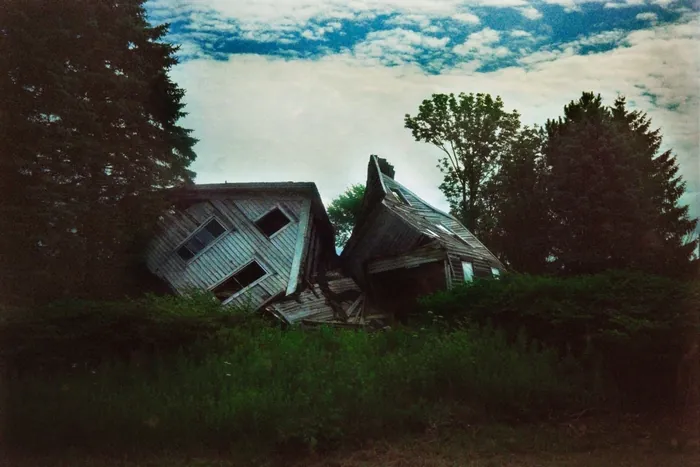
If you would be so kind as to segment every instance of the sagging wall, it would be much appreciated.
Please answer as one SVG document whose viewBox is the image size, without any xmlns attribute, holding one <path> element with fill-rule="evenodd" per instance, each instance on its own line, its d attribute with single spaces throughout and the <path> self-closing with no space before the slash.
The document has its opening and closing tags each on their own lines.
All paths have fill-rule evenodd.
<svg viewBox="0 0 700 467">
<path fill-rule="evenodd" d="M 290 195 L 283 197 L 267 197 L 262 195 L 216 197 L 208 201 L 199 202 L 182 211 L 169 214 L 161 222 L 161 232 L 154 238 L 147 252 L 147 265 L 152 272 L 166 281 L 179 293 L 189 288 L 211 289 L 254 258 L 267 271 L 266 276 L 239 296 L 231 300 L 230 304 L 240 304 L 248 301 L 252 304 L 258 304 L 270 297 L 286 290 L 288 285 L 299 234 L 301 218 L 308 221 L 310 201 L 299 195 Z M 228 230 L 190 261 L 183 260 L 176 252 L 177 248 L 199 227 L 215 216 Z M 291 222 L 270 239 L 255 226 L 254 221 L 278 205 L 290 218 Z"/>
<path fill-rule="evenodd" d="M 362 231 L 357 233 L 358 242 L 351 254 L 345 258 L 345 267 L 347 271 L 358 283 L 361 287 L 365 288 L 369 286 L 368 280 L 366 276 L 365 265 L 367 261 L 375 258 L 395 255 L 403 253 L 415 247 L 421 238 L 421 234 L 417 232 L 402 219 L 382 204 L 378 204 L 371 213 L 362 227 Z"/>
</svg>

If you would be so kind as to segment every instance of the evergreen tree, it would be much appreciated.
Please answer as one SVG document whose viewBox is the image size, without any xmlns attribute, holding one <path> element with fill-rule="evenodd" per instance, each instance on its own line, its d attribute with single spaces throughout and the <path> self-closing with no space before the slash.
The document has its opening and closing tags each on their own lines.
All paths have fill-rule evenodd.
<svg viewBox="0 0 700 467">
<path fill-rule="evenodd" d="M 660 130 L 651 131 L 649 119 L 643 113 L 627 111 L 623 97 L 618 99 L 612 108 L 603 106 L 601 96 L 584 92 L 580 99 L 565 106 L 565 118 L 546 122 L 547 137 L 544 152 L 549 171 L 547 184 L 553 223 L 550 231 L 553 253 L 561 270 L 567 273 L 593 273 L 608 269 L 633 268 L 664 274 L 684 274 L 692 268 L 690 256 L 695 244 L 684 244 L 683 239 L 696 226 L 696 221 L 688 218 L 688 208 L 677 205 L 685 185 L 677 175 L 678 167 L 670 152 L 656 156 L 661 144 Z"/>
<path fill-rule="evenodd" d="M 175 63 L 176 48 L 162 41 L 168 25 L 151 27 L 145 19 L 144 0 L 5 0 L 0 7 L 0 124 L 3 133 L 0 139 L 0 215 L 9 234 L 0 243 L 2 286 L 50 299 L 61 296 L 100 296 L 120 290 L 136 255 L 134 239 L 151 225 L 165 202 L 158 194 L 164 188 L 191 182 L 193 175 L 187 168 L 195 158 L 192 148 L 196 141 L 177 122 L 183 113 L 182 92 L 168 77 L 168 71 Z"/>
<path fill-rule="evenodd" d="M 503 157 L 499 171 L 486 191 L 494 210 L 490 217 L 495 221 L 489 241 L 490 247 L 510 269 L 520 272 L 538 274 L 545 272 L 550 251 L 549 236 L 550 220 L 546 186 L 546 168 L 542 153 L 544 134 L 542 128 L 531 128 L 526 126 L 519 132 L 510 149 Z"/>
</svg>

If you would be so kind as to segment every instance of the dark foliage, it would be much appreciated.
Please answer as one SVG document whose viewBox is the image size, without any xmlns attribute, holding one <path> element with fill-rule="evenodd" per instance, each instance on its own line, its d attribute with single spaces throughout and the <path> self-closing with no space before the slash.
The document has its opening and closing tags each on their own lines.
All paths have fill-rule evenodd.
<svg viewBox="0 0 700 467">
<path fill-rule="evenodd" d="M 108 302 L 74 301 L 57 302 L 25 312 L 0 324 L 0 358 L 11 372 L 23 373 L 38 370 L 59 374 L 76 366 L 94 368 L 105 362 L 141 360 L 167 356 L 186 348 L 191 356 L 203 357 L 227 349 L 218 345 L 222 342 L 222 333 L 246 331 L 252 326 L 259 326 L 264 324 L 258 317 L 249 313 L 222 311 L 219 301 L 207 293 L 195 293 L 188 297 L 167 296 L 161 297 L 151 296 L 136 300 Z"/>
<path fill-rule="evenodd" d="M 365 186 L 361 184 L 356 184 L 351 186 L 343 193 L 342 193 L 330 203 L 327 209 L 329 218 L 334 227 L 336 235 L 336 246 L 343 247 L 351 235 L 361 209 L 365 191 Z"/>
<path fill-rule="evenodd" d="M 501 260 L 512 271 L 540 274 L 545 272 L 548 266 L 547 259 L 551 251 L 549 233 L 551 226 L 551 218 L 549 210 L 546 162 L 542 154 L 544 135 L 542 129 L 523 127 L 515 137 L 508 152 L 502 156 L 500 169 L 489 184 L 484 188 L 484 195 L 490 200 L 492 225 L 483 241 L 488 242 L 489 248 L 497 253 Z"/>
<path fill-rule="evenodd" d="M 190 182 L 193 175 L 187 168 L 195 157 L 192 147 L 196 141 L 176 122 L 184 115 L 183 92 L 168 78 L 168 70 L 176 63 L 174 46 L 162 42 L 168 26 L 151 27 L 146 21 L 143 0 L 110 1 L 106 0 L 6 0 L 0 6 L 0 127 L 0 216 L 4 224 L 0 247 L 0 272 L 3 296 L 8 289 L 14 294 L 39 300 L 65 298 L 120 296 L 132 286 L 131 268 L 142 251 L 143 241 L 166 202 L 157 193 L 164 188 Z"/>
<path fill-rule="evenodd" d="M 564 279 L 510 274 L 496 280 L 482 280 L 425 298 L 422 303 L 424 312 L 430 310 L 452 325 L 462 322 L 482 324 L 489 323 L 505 331 L 513 339 L 521 332 L 548 346 L 556 347 L 562 356 L 567 354 L 585 363 L 591 376 L 589 384 L 602 384 L 611 403 L 622 404 L 624 408 L 649 409 L 676 401 L 676 369 L 686 346 L 683 337 L 693 330 L 692 319 L 697 310 L 688 305 L 689 285 L 683 282 L 632 272 L 609 272 L 609 273 Z"/>
<path fill-rule="evenodd" d="M 565 118 L 548 121 L 546 126 L 547 136 L 543 151 L 548 168 L 547 188 L 552 220 L 549 236 L 558 271 L 567 274 L 594 273 L 612 269 L 636 269 L 655 274 L 687 277 L 694 269 L 691 258 L 698 242 L 687 242 L 688 234 L 695 229 L 697 221 L 688 217 L 688 207 L 678 205 L 686 186 L 679 176 L 677 162 L 670 151 L 657 155 L 661 142 L 660 130 L 650 130 L 651 122 L 644 113 L 627 111 L 624 98 L 618 98 L 612 107 L 603 106 L 601 96 L 583 92 L 582 98 L 564 107 Z"/>
<path fill-rule="evenodd" d="M 380 437 L 390 433 L 421 431 L 432 425 L 500 420 L 523 421 L 579 409 L 589 396 L 571 377 L 571 367 L 562 367 L 553 351 L 531 345 L 526 339 L 509 344 L 502 333 L 487 328 L 441 331 L 430 327 L 422 330 L 399 329 L 373 333 L 322 327 L 311 330 L 271 327 L 246 311 L 221 307 L 209 294 L 191 298 L 169 297 L 119 303 L 60 303 L 1 326 L 4 357 L 10 368 L 3 376 L 7 406 L 3 439 L 16 449 L 64 451 L 73 448 L 92 449 L 100 453 L 189 449 L 194 448 L 280 450 L 318 447 L 323 448 Z"/>
</svg>

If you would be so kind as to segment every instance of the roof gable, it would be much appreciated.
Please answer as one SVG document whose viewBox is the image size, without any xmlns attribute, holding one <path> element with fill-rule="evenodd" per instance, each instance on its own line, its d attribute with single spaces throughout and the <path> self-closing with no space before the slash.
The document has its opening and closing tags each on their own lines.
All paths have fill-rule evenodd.
<svg viewBox="0 0 700 467">
<path fill-rule="evenodd" d="M 402 218 L 405 223 L 425 237 L 424 241 L 434 241 L 439 243 L 445 248 L 460 253 L 477 257 L 502 268 L 501 262 L 467 229 L 453 216 L 434 207 L 393 178 L 381 172 L 377 156 L 370 156 L 365 197 L 362 210 L 352 235 L 342 256 L 348 257 L 364 235 L 370 235 L 372 232 L 363 232 L 363 225 L 379 203 Z"/>
</svg>

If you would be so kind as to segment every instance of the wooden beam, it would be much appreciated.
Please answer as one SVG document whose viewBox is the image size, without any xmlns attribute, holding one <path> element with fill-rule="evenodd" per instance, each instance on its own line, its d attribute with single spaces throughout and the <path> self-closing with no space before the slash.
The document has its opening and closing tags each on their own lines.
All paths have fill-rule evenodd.
<svg viewBox="0 0 700 467">
<path fill-rule="evenodd" d="M 296 291 L 300 281 L 300 276 L 302 273 L 302 262 L 307 244 L 307 240 L 310 232 L 311 216 L 311 200 L 306 198 L 303 202 L 301 214 L 299 218 L 299 226 L 296 245 L 288 284 L 286 294 L 291 295 Z"/>
<path fill-rule="evenodd" d="M 450 263 L 448 259 L 444 260 L 445 273 L 445 277 L 446 289 L 448 290 L 452 289 L 452 276 Z"/>
</svg>

